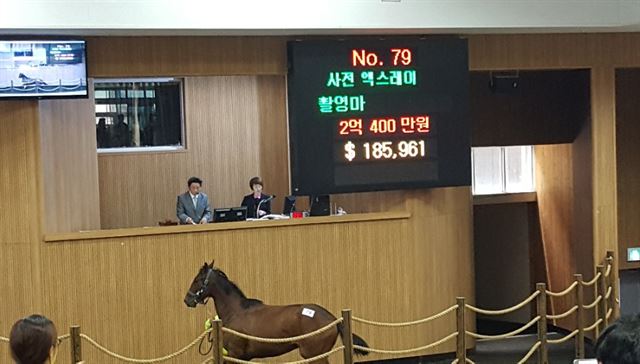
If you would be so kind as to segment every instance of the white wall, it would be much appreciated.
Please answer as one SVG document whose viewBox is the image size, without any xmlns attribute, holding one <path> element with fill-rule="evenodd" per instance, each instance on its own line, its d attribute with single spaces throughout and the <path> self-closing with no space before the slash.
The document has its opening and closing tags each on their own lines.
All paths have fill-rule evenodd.
<svg viewBox="0 0 640 364">
<path fill-rule="evenodd" d="M 320 1 L 298 0 L 227 0 L 223 1 L 201 0 L 160 0 L 0 0 L 0 29 L 8 33 L 35 33 L 39 30 L 58 30 L 53 33 L 63 33 L 75 30 L 87 35 L 98 34 L 244 34 L 381 33 L 399 32 L 424 33 L 518 32 L 613 31 L 640 29 L 640 2 L 628 0 L 324 0 Z"/>
</svg>

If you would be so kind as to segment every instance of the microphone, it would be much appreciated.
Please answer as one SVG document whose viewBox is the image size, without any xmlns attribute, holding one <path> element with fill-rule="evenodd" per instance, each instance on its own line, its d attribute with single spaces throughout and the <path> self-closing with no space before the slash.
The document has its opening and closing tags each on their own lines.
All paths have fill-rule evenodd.
<svg viewBox="0 0 640 364">
<path fill-rule="evenodd" d="M 260 211 L 260 209 L 259 209 L 262 203 L 270 201 L 276 197 L 276 195 L 272 195 L 267 198 L 263 200 L 261 200 L 258 204 L 256 208 L 256 218 L 260 218 L 258 211 Z"/>
</svg>

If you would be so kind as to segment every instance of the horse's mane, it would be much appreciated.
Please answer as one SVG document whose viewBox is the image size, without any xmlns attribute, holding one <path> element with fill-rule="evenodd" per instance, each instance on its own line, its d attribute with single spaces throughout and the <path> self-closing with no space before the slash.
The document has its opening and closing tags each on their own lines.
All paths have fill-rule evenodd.
<svg viewBox="0 0 640 364">
<path fill-rule="evenodd" d="M 222 287 L 221 287 L 226 294 L 230 294 L 234 293 L 242 298 L 241 307 L 246 309 L 253 306 L 262 304 L 264 303 L 260 300 L 252 298 L 247 298 L 246 296 L 238 286 L 226 276 L 226 274 L 220 270 L 217 271 L 221 272 L 224 279 L 222 279 Z"/>
</svg>

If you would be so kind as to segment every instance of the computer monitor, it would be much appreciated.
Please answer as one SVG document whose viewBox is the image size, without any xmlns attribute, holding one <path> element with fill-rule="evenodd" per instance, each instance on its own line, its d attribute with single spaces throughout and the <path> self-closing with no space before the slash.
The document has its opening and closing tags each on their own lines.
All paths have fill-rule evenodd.
<svg viewBox="0 0 640 364">
<path fill-rule="evenodd" d="M 247 209 L 246 205 L 241 207 L 225 208 L 220 208 L 214 209 L 213 214 L 213 222 L 222 222 L 245 221 L 247 218 Z"/>
<path fill-rule="evenodd" d="M 329 195 L 317 195 L 315 196 L 310 196 L 310 216 L 326 216 L 330 215 L 330 199 Z"/>
<path fill-rule="evenodd" d="M 289 196 L 285 196 L 284 200 L 283 215 L 289 215 L 295 210 L 296 196 L 290 195 Z"/>
</svg>

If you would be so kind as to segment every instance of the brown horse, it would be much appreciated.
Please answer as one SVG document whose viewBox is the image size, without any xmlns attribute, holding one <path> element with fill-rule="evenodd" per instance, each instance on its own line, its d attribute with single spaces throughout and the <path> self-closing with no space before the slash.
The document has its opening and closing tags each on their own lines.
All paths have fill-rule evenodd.
<svg viewBox="0 0 640 364">
<path fill-rule="evenodd" d="M 266 305 L 260 300 L 248 298 L 222 271 L 214 267 L 212 261 L 211 265 L 205 263 L 193 280 L 184 300 L 185 304 L 192 308 L 205 303 L 207 298 L 212 298 L 219 316 L 225 327 L 253 336 L 269 338 L 281 338 L 299 336 L 316 330 L 336 320 L 336 317 L 324 308 L 315 304 L 299 304 L 283 306 Z M 244 360 L 277 356 L 299 348 L 300 355 L 306 359 L 328 352 L 335 344 L 338 334 L 343 338 L 343 326 L 339 323 L 337 326 L 314 336 L 294 342 L 282 344 L 265 343 L 243 339 L 233 335 L 225 335 L 223 340 L 229 356 Z M 354 344 L 367 347 L 366 342 L 354 333 L 353 338 Z M 355 349 L 356 354 L 365 356 L 367 352 Z M 326 358 L 318 362 L 329 362 Z"/>
</svg>

